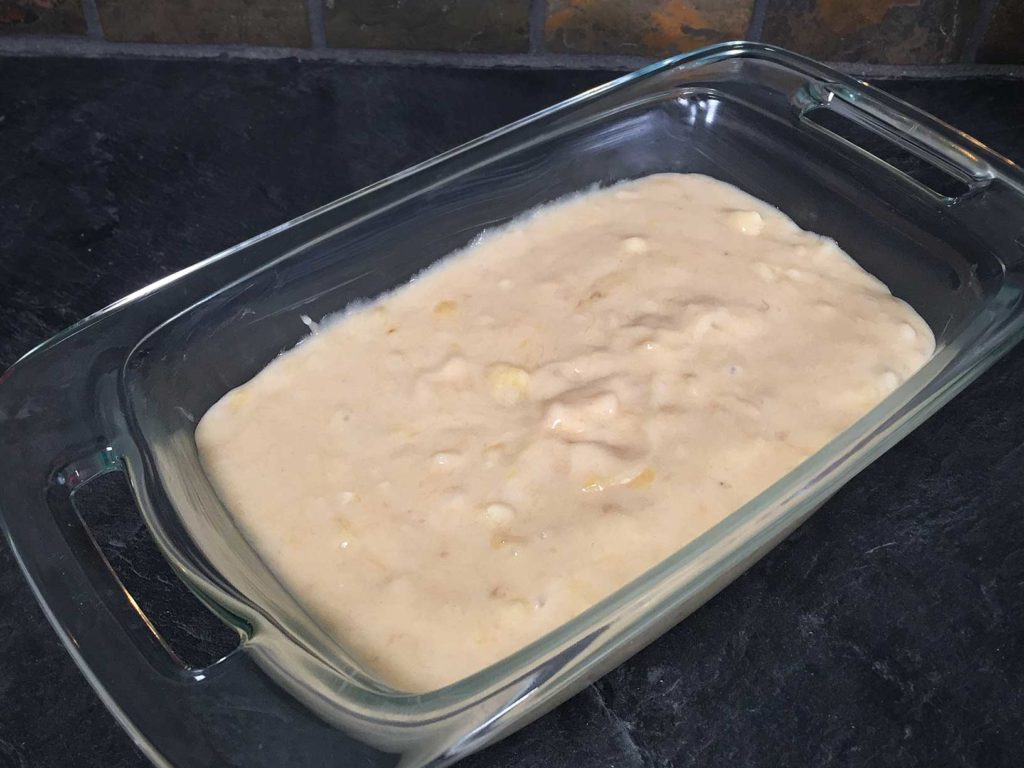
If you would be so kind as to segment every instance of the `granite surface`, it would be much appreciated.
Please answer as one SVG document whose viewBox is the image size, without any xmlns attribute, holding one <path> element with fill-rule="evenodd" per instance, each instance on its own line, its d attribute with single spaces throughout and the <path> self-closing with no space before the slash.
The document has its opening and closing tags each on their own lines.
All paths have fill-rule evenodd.
<svg viewBox="0 0 1024 768">
<path fill-rule="evenodd" d="M 334 47 L 436 50 L 464 52 L 524 52 L 528 50 L 528 17 L 530 4 L 528 0 L 492 0 L 482 3 L 475 0 L 420 0 L 412 4 L 399 0 L 350 0 L 340 3 L 327 3 L 323 9 L 327 44 Z"/>
<path fill-rule="evenodd" d="M 1003 0 L 997 6 L 978 50 L 977 62 L 988 64 L 998 64 L 1020 61 L 1024 52 L 1024 36 L 1019 33 L 1024 27 L 1024 0 Z"/>
<path fill-rule="evenodd" d="M 0 34 L 76 35 L 84 35 L 86 31 L 86 23 L 81 0 L 0 0 Z"/>
<path fill-rule="evenodd" d="M 124 42 L 213 43 L 309 47 L 311 40 L 305 0 L 179 0 L 173 3 L 159 2 L 144 7 L 138 0 L 95 0 L 102 32 L 107 40 Z"/>
<path fill-rule="evenodd" d="M 1008 356 L 936 416 L 843 489 L 802 528 L 696 614 L 576 698 L 465 764 L 507 766 L 1018 766 L 1024 763 L 1024 445 L 1024 346 Z M 317 62 L 0 59 L 0 367 L 70 323 L 132 290 L 239 240 L 608 77 L 607 73 L 371 68 Z M 36 606 L 5 545 L 0 549 L 0 766 L 119 767 L 146 764 L 79 674 Z M 1024 160 L 1024 82 L 1004 80 L 890 81 L 881 86 L 974 134 L 1009 156 Z M 222 640 L 213 629 L 180 618 L 175 581 L 162 573 L 137 518 L 113 489 L 98 498 L 94 531 L 122 574 L 146 593 L 163 584 L 150 599 L 175 638 L 199 655 Z"/>
<path fill-rule="evenodd" d="M 825 61 L 854 61 L 897 64 L 901 63 L 944 64 L 959 61 L 979 17 L 979 3 L 974 0 L 862 0 L 855 2 L 838 0 L 768 0 L 763 32 L 764 41 Z"/>
<path fill-rule="evenodd" d="M 754 5 L 753 0 L 551 0 L 547 3 L 544 34 L 546 49 L 555 52 L 578 53 L 614 53 L 628 55 L 666 56 L 712 44 L 746 37 Z"/>
</svg>

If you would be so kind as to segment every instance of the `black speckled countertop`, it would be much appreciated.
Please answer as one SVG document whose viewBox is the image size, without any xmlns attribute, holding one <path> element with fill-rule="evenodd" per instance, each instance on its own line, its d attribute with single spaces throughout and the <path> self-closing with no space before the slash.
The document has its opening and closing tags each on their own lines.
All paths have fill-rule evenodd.
<svg viewBox="0 0 1024 768">
<path fill-rule="evenodd" d="M 838 493 L 801 529 L 710 603 L 647 649 L 552 713 L 464 764 L 478 766 L 1018 766 L 1024 764 L 1024 433 L 1024 346 L 1012 353 L 931 420 Z M 611 77 L 610 73 L 374 67 L 295 61 L 179 61 L 0 58 L 0 368 L 72 322 L 163 275 L 422 159 Z M 0 766 L 140 766 L 146 763 L 79 674 L 37 607 L 6 546 L 0 544 Z M 880 81 L 881 87 L 951 122 L 1014 159 L 1024 160 L 1024 81 L 991 79 Z M 174 624 L 176 593 L 150 555 L 128 546 L 147 536 L 129 507 L 109 502 L 95 532 L 127 578 L 168 588 L 158 610 Z M 178 627 L 178 637 L 198 648 L 218 642 L 207 630 Z"/>
</svg>

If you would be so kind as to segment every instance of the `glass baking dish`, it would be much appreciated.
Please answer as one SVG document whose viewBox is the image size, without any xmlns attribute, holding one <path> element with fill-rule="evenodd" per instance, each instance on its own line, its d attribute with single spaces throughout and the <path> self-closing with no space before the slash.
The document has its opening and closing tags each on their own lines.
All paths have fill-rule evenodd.
<svg viewBox="0 0 1024 768">
<path fill-rule="evenodd" d="M 838 488 L 980 374 L 1021 337 L 1024 174 L 985 146 L 902 102 L 802 57 L 760 44 L 730 43 L 665 60 L 552 107 L 254 238 L 143 289 L 79 323 L 30 353 L 0 377 L 0 513 L 9 542 L 48 617 L 91 684 L 146 754 L 160 766 L 416 765 L 449 763 L 520 727 L 581 689 L 701 605 L 803 521 Z M 314 321 L 394 287 L 485 230 L 570 192 L 662 171 L 700 172 L 725 180 L 776 206 L 804 228 L 829 236 L 926 318 L 938 340 L 936 356 L 889 398 L 805 463 L 692 543 L 569 623 L 488 669 L 441 690 L 415 695 L 394 690 L 375 679 L 318 627 L 274 578 L 233 524 L 200 468 L 193 435 L 196 421 L 211 404 L 303 338 Z M 108 566 L 75 510 L 75 489 L 110 470 L 127 472 L 141 514 L 177 574 L 242 638 L 238 649 L 206 668 L 191 668 L 175 658 Z M 909 172 L 923 168 L 956 183 L 962 195 L 940 194 Z M 837 117 L 872 137 L 868 148 L 841 137 L 822 116 Z M 901 171 L 867 149 L 897 147 L 913 161 Z"/>
</svg>

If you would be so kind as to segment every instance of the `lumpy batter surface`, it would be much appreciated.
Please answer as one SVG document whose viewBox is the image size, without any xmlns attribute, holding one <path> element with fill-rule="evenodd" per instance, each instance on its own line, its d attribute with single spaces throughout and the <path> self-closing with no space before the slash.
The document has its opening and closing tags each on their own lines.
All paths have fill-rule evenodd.
<svg viewBox="0 0 1024 768">
<path fill-rule="evenodd" d="M 268 564 L 320 623 L 384 680 L 404 690 L 432 690 L 484 668 L 572 618 L 701 534 L 792 469 L 874 406 L 923 364 L 934 351 L 933 335 L 920 317 L 827 239 L 800 229 L 778 211 L 725 183 L 697 175 L 662 174 L 579 195 L 541 209 L 485 238 L 397 291 L 346 313 L 214 405 L 196 428 L 201 459 L 222 499 Z"/>
</svg>

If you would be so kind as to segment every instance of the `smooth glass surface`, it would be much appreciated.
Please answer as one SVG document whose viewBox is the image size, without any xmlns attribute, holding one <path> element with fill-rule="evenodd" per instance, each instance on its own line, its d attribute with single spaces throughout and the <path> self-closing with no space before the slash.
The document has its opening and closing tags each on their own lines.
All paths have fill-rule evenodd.
<svg viewBox="0 0 1024 768">
<path fill-rule="evenodd" d="M 1013 165 L 931 117 L 824 67 L 766 45 L 727 44 L 668 60 L 570 100 L 331 205 L 172 276 L 84 321 L 26 357 L 0 379 L 0 413 L 12 414 L 2 426 L 12 436 L 0 448 L 0 510 L 7 535 L 40 601 L 76 660 L 126 728 L 155 761 L 170 765 L 414 765 L 449 762 L 530 721 L 618 663 L 703 603 L 793 529 L 842 484 L 984 370 L 1021 335 L 1024 274 L 1017 222 L 1024 221 L 1024 177 Z M 193 435 L 196 421 L 211 404 L 309 333 L 302 314 L 316 320 L 394 287 L 485 230 L 570 192 L 663 171 L 701 172 L 731 183 L 779 208 L 803 228 L 827 235 L 916 309 L 935 331 L 939 350 L 927 366 L 846 433 L 705 535 L 563 627 L 492 667 L 439 691 L 414 696 L 390 689 L 369 675 L 310 619 L 261 562 L 220 503 L 199 466 Z M 204 670 L 186 668 L 171 655 L 114 578 L 74 512 L 73 488 L 98 473 L 126 468 L 145 521 L 181 577 L 244 638 L 240 650 Z M 963 183 L 966 193 L 945 198 L 805 117 L 823 109 L 834 111 Z"/>
</svg>

